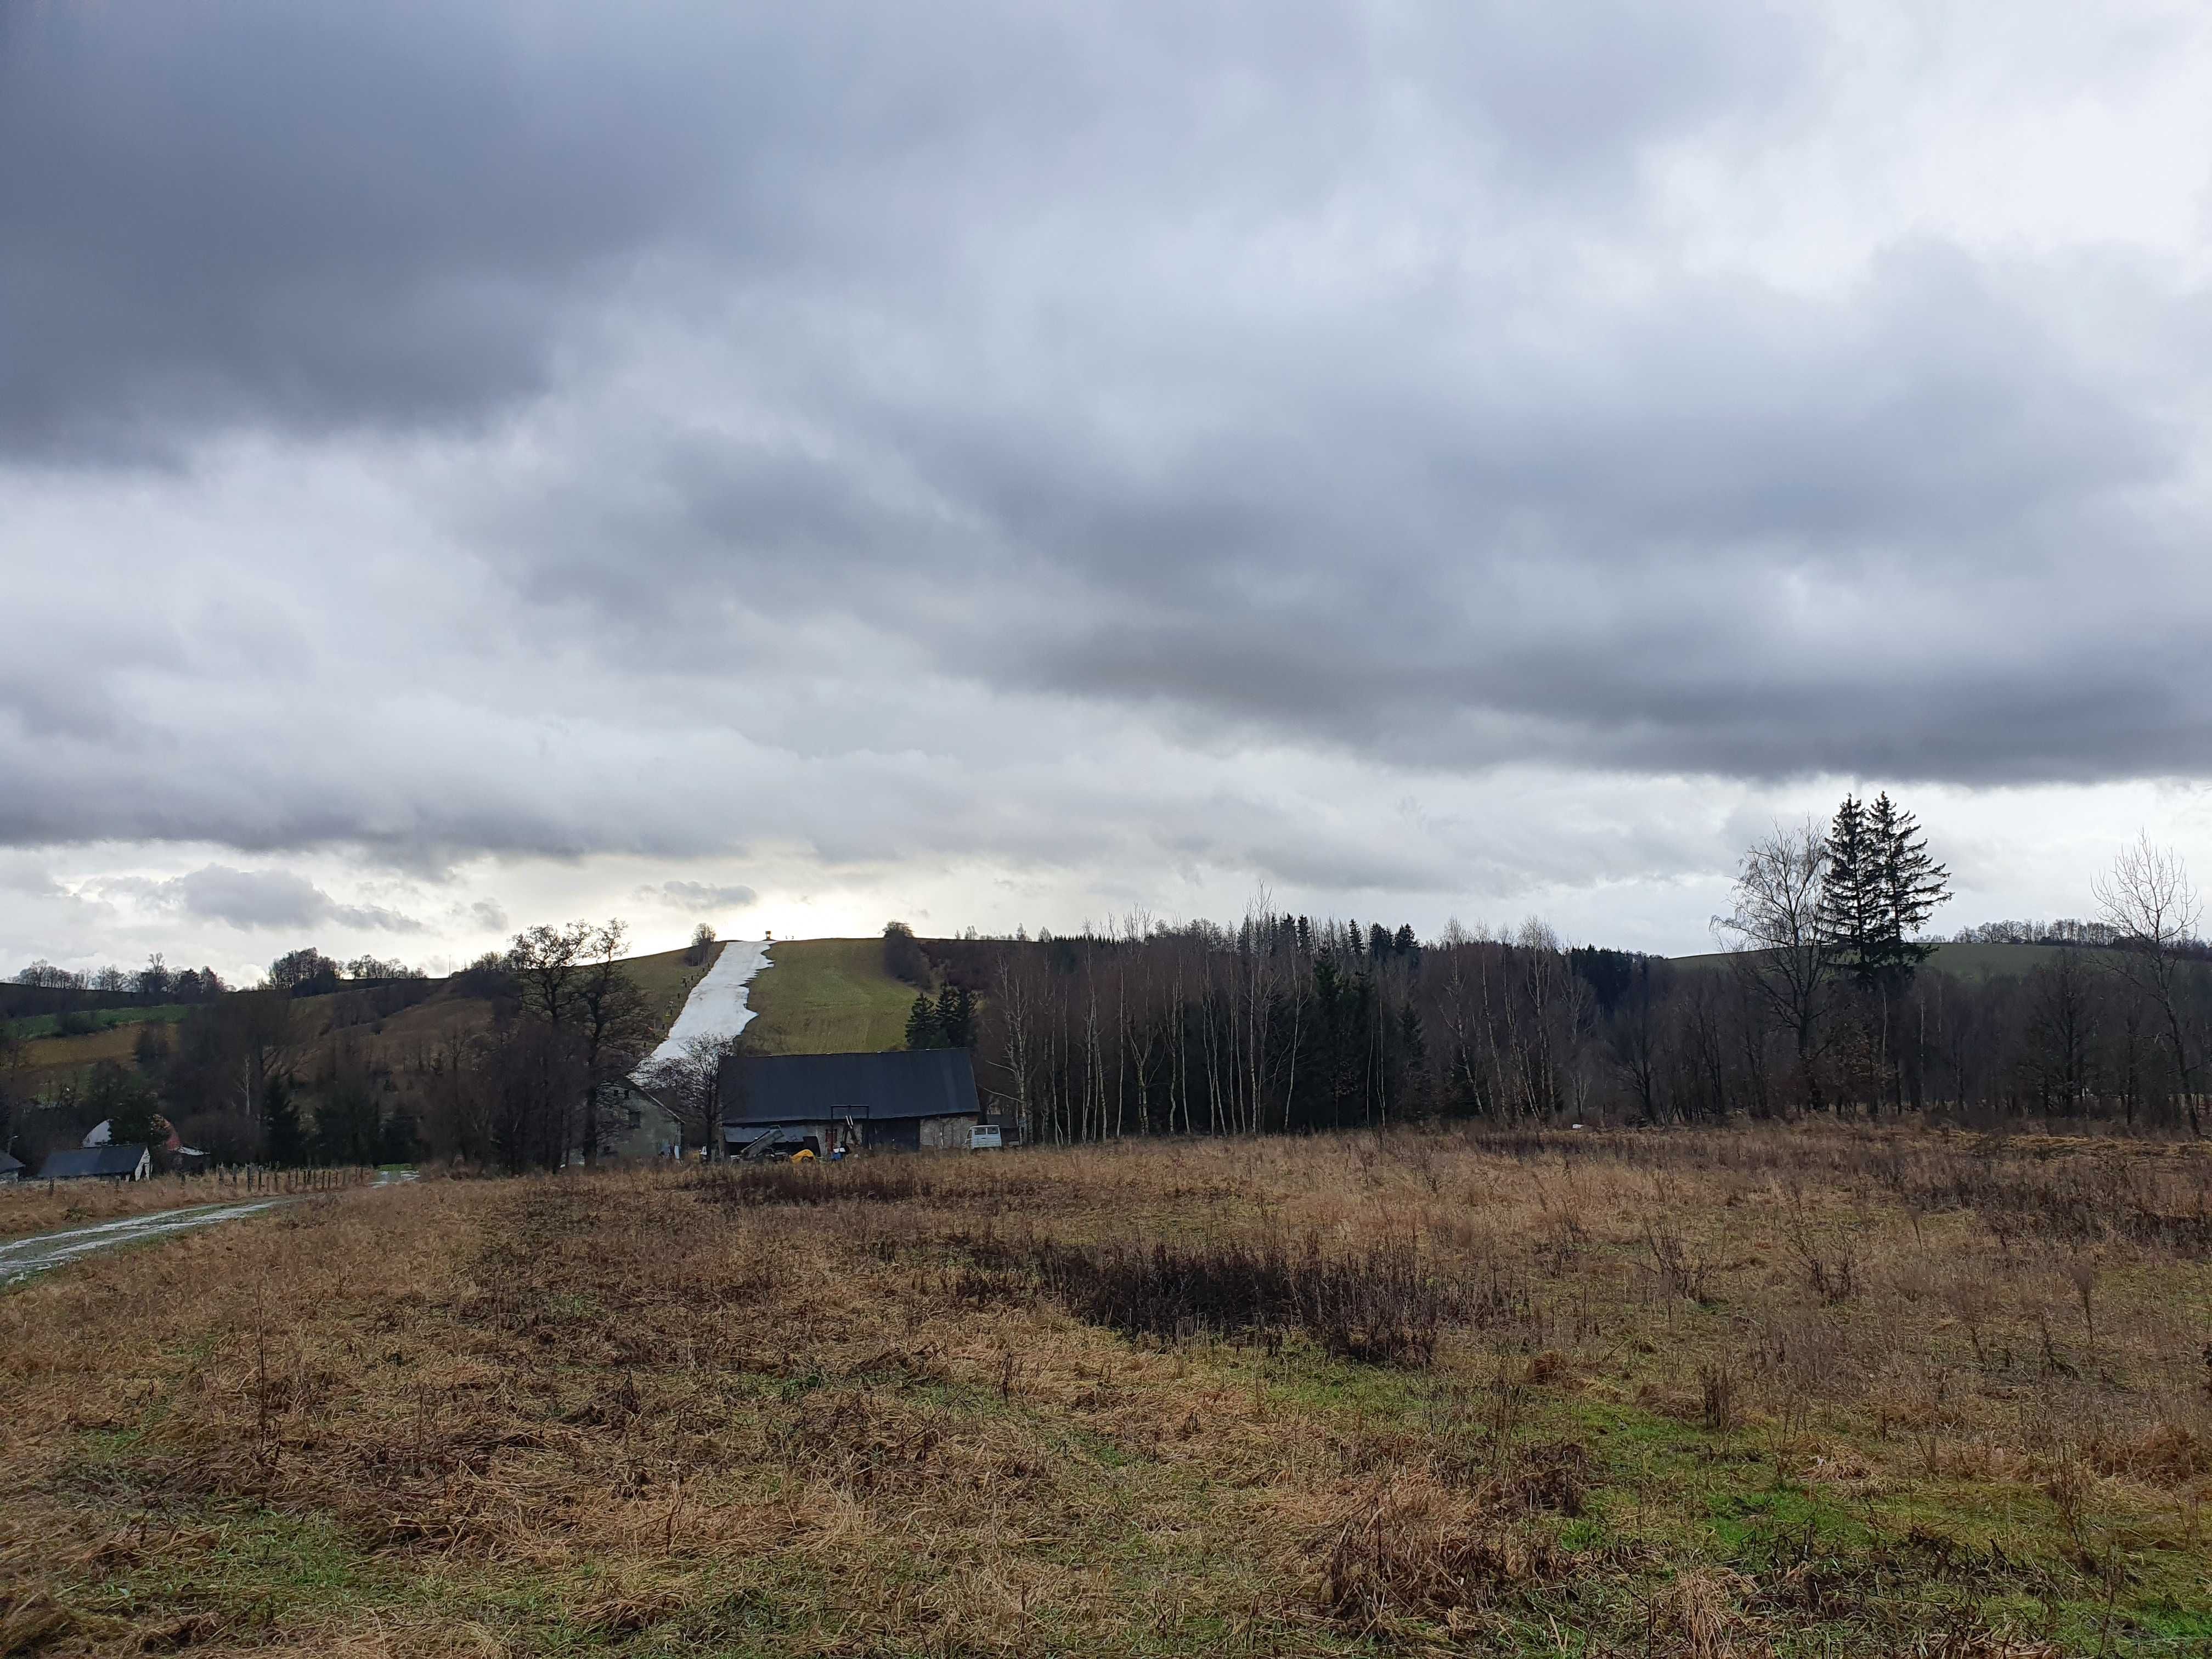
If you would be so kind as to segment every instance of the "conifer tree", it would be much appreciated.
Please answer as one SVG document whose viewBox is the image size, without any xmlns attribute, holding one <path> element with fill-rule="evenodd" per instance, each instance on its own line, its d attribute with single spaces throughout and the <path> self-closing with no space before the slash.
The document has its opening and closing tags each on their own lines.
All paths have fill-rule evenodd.
<svg viewBox="0 0 2212 1659">
<path fill-rule="evenodd" d="M 974 994 L 963 986 L 949 983 L 940 994 L 934 1011 L 939 1042 L 930 1045 L 959 1048 L 971 1048 L 975 1046 L 977 1032 Z"/>
<path fill-rule="evenodd" d="M 937 1009 L 926 994 L 918 994 L 910 1009 L 906 1025 L 905 1045 L 908 1050 L 934 1049 L 946 1046 Z"/>
<path fill-rule="evenodd" d="M 1863 981 L 1869 977 L 1869 951 L 1879 926 L 1879 859 L 1863 803 L 1848 794 L 1837 809 L 1826 840 L 1817 917 L 1819 939 L 1835 963 Z"/>
<path fill-rule="evenodd" d="M 1875 907 L 1877 921 L 1871 940 L 1875 970 L 1905 980 L 1936 948 L 1917 938 L 1936 907 L 1949 897 L 1948 867 L 1932 859 L 1914 815 L 1893 805 L 1886 792 L 1879 795 L 1868 816 L 1869 830 L 1876 851 Z"/>
<path fill-rule="evenodd" d="M 266 1133 L 266 1157 L 270 1164 L 283 1168 L 295 1167 L 306 1162 L 306 1138 L 297 1105 L 286 1079 L 280 1074 L 270 1077 L 264 1092 L 263 1114 Z"/>
<path fill-rule="evenodd" d="M 1936 948 L 1916 939 L 1936 906 L 1948 897 L 1948 869 L 1932 859 L 1914 815 L 1896 806 L 1884 791 L 1870 806 L 1849 795 L 1839 806 L 1828 832 L 1819 909 L 1819 935 L 1834 961 L 1865 987 L 1905 982 Z"/>
</svg>

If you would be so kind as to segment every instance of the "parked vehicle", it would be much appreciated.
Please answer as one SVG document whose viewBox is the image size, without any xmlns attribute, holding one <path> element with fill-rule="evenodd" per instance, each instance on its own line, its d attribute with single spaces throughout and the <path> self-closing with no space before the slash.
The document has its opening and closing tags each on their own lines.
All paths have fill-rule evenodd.
<svg viewBox="0 0 2212 1659">
<path fill-rule="evenodd" d="M 787 1162 L 802 1159 L 817 1160 L 821 1157 L 821 1144 L 816 1137 L 794 1134 L 780 1128 L 772 1128 L 753 1140 L 737 1155 L 736 1162 L 744 1163 Z"/>
<path fill-rule="evenodd" d="M 979 1125 L 970 1128 L 970 1151 L 999 1150 L 1004 1146 L 1000 1127 L 994 1125 Z"/>
</svg>

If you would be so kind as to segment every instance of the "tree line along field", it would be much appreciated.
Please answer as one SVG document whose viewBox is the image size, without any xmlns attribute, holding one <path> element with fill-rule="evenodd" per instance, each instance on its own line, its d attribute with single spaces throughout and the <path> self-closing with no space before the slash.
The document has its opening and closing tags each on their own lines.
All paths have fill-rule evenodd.
<svg viewBox="0 0 2212 1659">
<path fill-rule="evenodd" d="M 2165 1004 L 2131 978 L 2139 954 L 2092 944 L 1949 945 L 1881 997 L 1835 975 L 1808 1001 L 1803 1030 L 1769 996 L 1756 951 L 1670 961 L 1563 943 L 1541 927 L 1418 941 L 1411 932 L 1255 915 L 1236 927 L 1146 926 L 1069 938 L 914 939 L 896 964 L 887 939 L 779 942 L 752 986 L 747 1048 L 772 1054 L 900 1047 L 917 994 L 967 999 L 985 1107 L 1036 1139 L 1067 1143 L 1153 1133 L 1308 1133 L 1429 1121 L 1642 1122 L 1916 1115 L 1972 1127 L 2037 1122 L 2186 1133 L 2212 1072 L 2212 960 L 2179 959 Z M 404 1118 L 421 1156 L 485 1159 L 484 1101 L 530 1068 L 527 1046 L 499 1042 L 514 1004 L 514 981 L 482 965 L 446 981 L 364 986 L 291 1000 L 281 1037 L 247 1030 L 272 993 L 236 994 L 186 1011 L 183 1024 L 17 1042 L 0 1071 L 0 1088 L 15 1106 L 97 1084 L 100 1066 L 149 1078 L 185 1139 L 233 1163 L 260 1156 L 266 1136 L 259 1079 L 283 1071 L 315 1123 L 333 1098 L 349 1120 L 373 1098 L 386 1126 Z M 621 964 L 652 1015 L 635 1032 L 636 1057 L 651 1050 L 713 959 L 713 946 L 629 958 Z M 100 1100 L 83 1097 L 70 1121 L 113 1115 Z M 611 1076 L 635 1063 L 617 1054 L 602 1060 Z"/>
<path fill-rule="evenodd" d="M 47 1276 L 0 1305 L 0 1651 L 837 1655 L 1452 1652 L 1689 1656 L 2181 1654 L 2211 1645 L 2212 1161 L 2192 1147 L 1825 1128 L 1598 1133 L 1480 1132 L 1179 1141 L 797 1169 L 665 1169 L 356 1192 Z"/>
<path fill-rule="evenodd" d="M 240 1163 L 252 1157 L 248 1048 L 260 1048 L 259 1070 L 282 1069 L 295 1079 L 308 1113 L 341 1079 L 363 1078 L 389 1102 L 422 1115 L 422 1080 L 493 1029 L 502 1015 L 500 996 L 478 974 L 419 980 L 289 998 L 266 992 L 233 993 L 199 1006 L 100 1008 L 83 1016 L 99 1028 L 78 1036 L 52 1035 L 58 1015 L 40 1015 L 11 1022 L 15 1040 L 0 1056 L 0 1097 L 19 1113 L 33 1101 L 87 1097 L 101 1062 L 125 1068 L 162 1088 L 180 1056 L 189 1063 L 204 1047 L 218 1050 L 208 1090 L 166 1089 L 163 1107 L 191 1144 L 210 1146 Z M 912 991 L 884 972 L 878 940 L 814 940 L 781 944 L 753 985 L 753 1044 L 763 1052 L 823 1052 L 898 1047 Z M 714 963 L 720 945 L 630 957 L 620 964 L 648 1007 L 639 1040 L 647 1049 L 665 1036 L 691 990 Z M 281 1030 L 234 1034 L 228 1028 L 245 1025 L 248 1005 L 283 1002 Z M 105 1114 L 89 1097 L 70 1120 L 80 1130 Z"/>
</svg>

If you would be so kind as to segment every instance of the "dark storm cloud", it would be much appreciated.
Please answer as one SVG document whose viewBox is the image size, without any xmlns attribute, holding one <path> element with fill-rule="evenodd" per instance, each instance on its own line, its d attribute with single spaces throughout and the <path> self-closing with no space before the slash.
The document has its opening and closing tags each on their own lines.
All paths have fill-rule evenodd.
<svg viewBox="0 0 2212 1659">
<path fill-rule="evenodd" d="M 696 197 L 711 165 L 696 117 L 711 100 L 713 76 L 695 58 L 653 62 L 623 29 L 505 6 L 283 4 L 276 0 L 184 0 L 155 7 L 13 5 L 0 14 L 0 445 L 58 459 L 179 448 L 214 424 L 267 421 L 294 429 L 463 417 L 542 384 L 551 331 L 565 302 L 635 252 Z"/>
<path fill-rule="evenodd" d="M 11 597 L 44 613 L 0 671 L 0 841 L 210 840 L 258 854 L 342 842 L 425 865 L 469 853 L 716 854 L 779 836 L 833 864 L 933 851 L 1242 858 L 1310 884 L 1441 883 L 1459 848 L 1382 855 L 1281 800 L 1224 804 L 1147 758 L 1356 757 L 1407 773 L 1511 763 L 1770 779 L 1820 772 L 1990 783 L 2170 775 L 2212 753 L 2212 693 L 2194 665 L 2212 602 L 2201 556 L 2205 296 L 2127 249 L 1990 252 L 1906 212 L 1811 281 L 1686 242 L 1667 168 L 1701 144 L 1729 186 L 1826 122 L 1839 43 L 1762 6 L 1163 4 L 1060 13 L 988 0 L 783 9 L 178 0 L 167 5 L 0 9 L 0 459 L 19 480 L 82 471 L 83 520 L 155 458 L 186 482 L 103 545 L 95 607 L 60 558 Z M 281 474 L 298 454 L 338 455 L 407 504 L 365 530 L 350 483 L 281 528 L 169 510 L 240 444 Z M 291 610 L 243 632 L 178 594 L 282 594 Z M 309 900 L 280 885 L 208 899 L 225 915 Z M 1060 756 L 1110 752 L 1120 773 L 1097 783 L 1052 770 Z M 173 557 L 205 568 L 159 593 L 145 580 Z M 387 571 L 386 608 L 340 576 Z M 408 575 L 477 582 L 416 599 Z"/>
<path fill-rule="evenodd" d="M 1510 6 L 1386 22 L 1320 6 L 1139 7 L 1120 20 L 1044 17 L 1023 6 L 794 8 L 781 16 L 680 3 L 623 9 L 500 0 L 356 8 L 268 0 L 178 0 L 158 7 L 10 6 L 0 19 L 0 446 L 60 459 L 173 447 L 220 423 L 270 422 L 293 429 L 464 418 L 544 387 L 562 330 L 580 325 L 578 307 L 615 298 L 656 253 L 708 258 L 708 282 L 884 291 L 956 257 L 963 240 L 1091 193 L 1110 201 L 1164 166 L 1217 165 L 1252 214 L 1350 183 L 1346 167 L 1375 137 L 1376 92 L 1401 79 L 1415 110 L 1447 104 L 1503 175 L 1547 182 L 1618 175 L 1638 138 L 1705 116 L 1707 99 L 1773 75 L 1790 43 L 1755 10 L 1730 7 L 1698 27 L 1660 29 L 1633 6 L 1534 19 Z"/>
<path fill-rule="evenodd" d="M 688 431 L 623 455 L 656 489 L 617 499 L 577 467 L 550 497 L 520 506 L 517 581 L 592 597 L 596 616 L 633 620 L 648 652 L 692 625 L 726 628 L 731 605 L 797 617 L 855 616 L 995 686 L 1152 708 L 1183 725 L 1344 744 L 1417 768 L 1522 759 L 1771 778 L 1822 770 L 1978 782 L 2154 775 L 2197 764 L 2212 741 L 2212 702 L 2187 668 L 2212 589 L 2185 561 L 2196 526 L 2156 497 L 2180 473 L 2193 434 L 2068 346 L 2059 321 L 2100 297 L 2037 269 L 1992 266 L 1923 242 L 1900 246 L 1838 296 L 1797 301 L 1737 281 L 1679 283 L 1632 307 L 1591 310 L 1561 345 L 1536 346 L 1471 304 L 1407 328 L 1389 317 L 1353 323 L 1349 343 L 1230 320 L 1198 362 L 1134 337 L 1113 340 L 1047 388 L 935 385 L 919 408 L 871 396 L 870 365 L 820 342 L 808 398 L 786 410 L 786 425 L 837 434 L 836 450 Z M 1121 433 L 1086 368 L 1153 388 L 1170 421 L 1210 414 L 1161 464 Z M 2184 307 L 2166 305 L 2166 389 L 2197 374 L 2205 354 Z M 739 362 L 793 350 L 789 336 L 756 343 L 738 323 L 721 343 Z M 2149 582 L 2165 594 L 2152 615 L 2122 596 Z"/>
</svg>

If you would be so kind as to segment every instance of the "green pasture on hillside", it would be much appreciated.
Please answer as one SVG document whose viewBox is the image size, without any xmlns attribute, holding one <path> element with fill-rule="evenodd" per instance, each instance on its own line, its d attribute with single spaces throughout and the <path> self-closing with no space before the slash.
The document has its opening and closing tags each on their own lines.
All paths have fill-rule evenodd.
<svg viewBox="0 0 2212 1659">
<path fill-rule="evenodd" d="M 25 1041 L 58 1036 L 63 1018 L 89 1020 L 83 1035 L 143 1023 L 174 1024 L 181 1022 L 188 1012 L 187 1005 L 171 1004 L 146 1006 L 103 1009 L 69 1015 L 53 1014 L 20 1017 L 9 1022 L 17 1036 Z"/>
<path fill-rule="evenodd" d="M 903 1047 L 906 1021 L 916 992 L 884 971 L 880 939 L 779 941 L 769 947 L 768 965 L 752 981 L 749 1000 L 757 1015 L 747 1032 L 762 1052 L 778 1054 L 878 1052 Z"/>
</svg>

